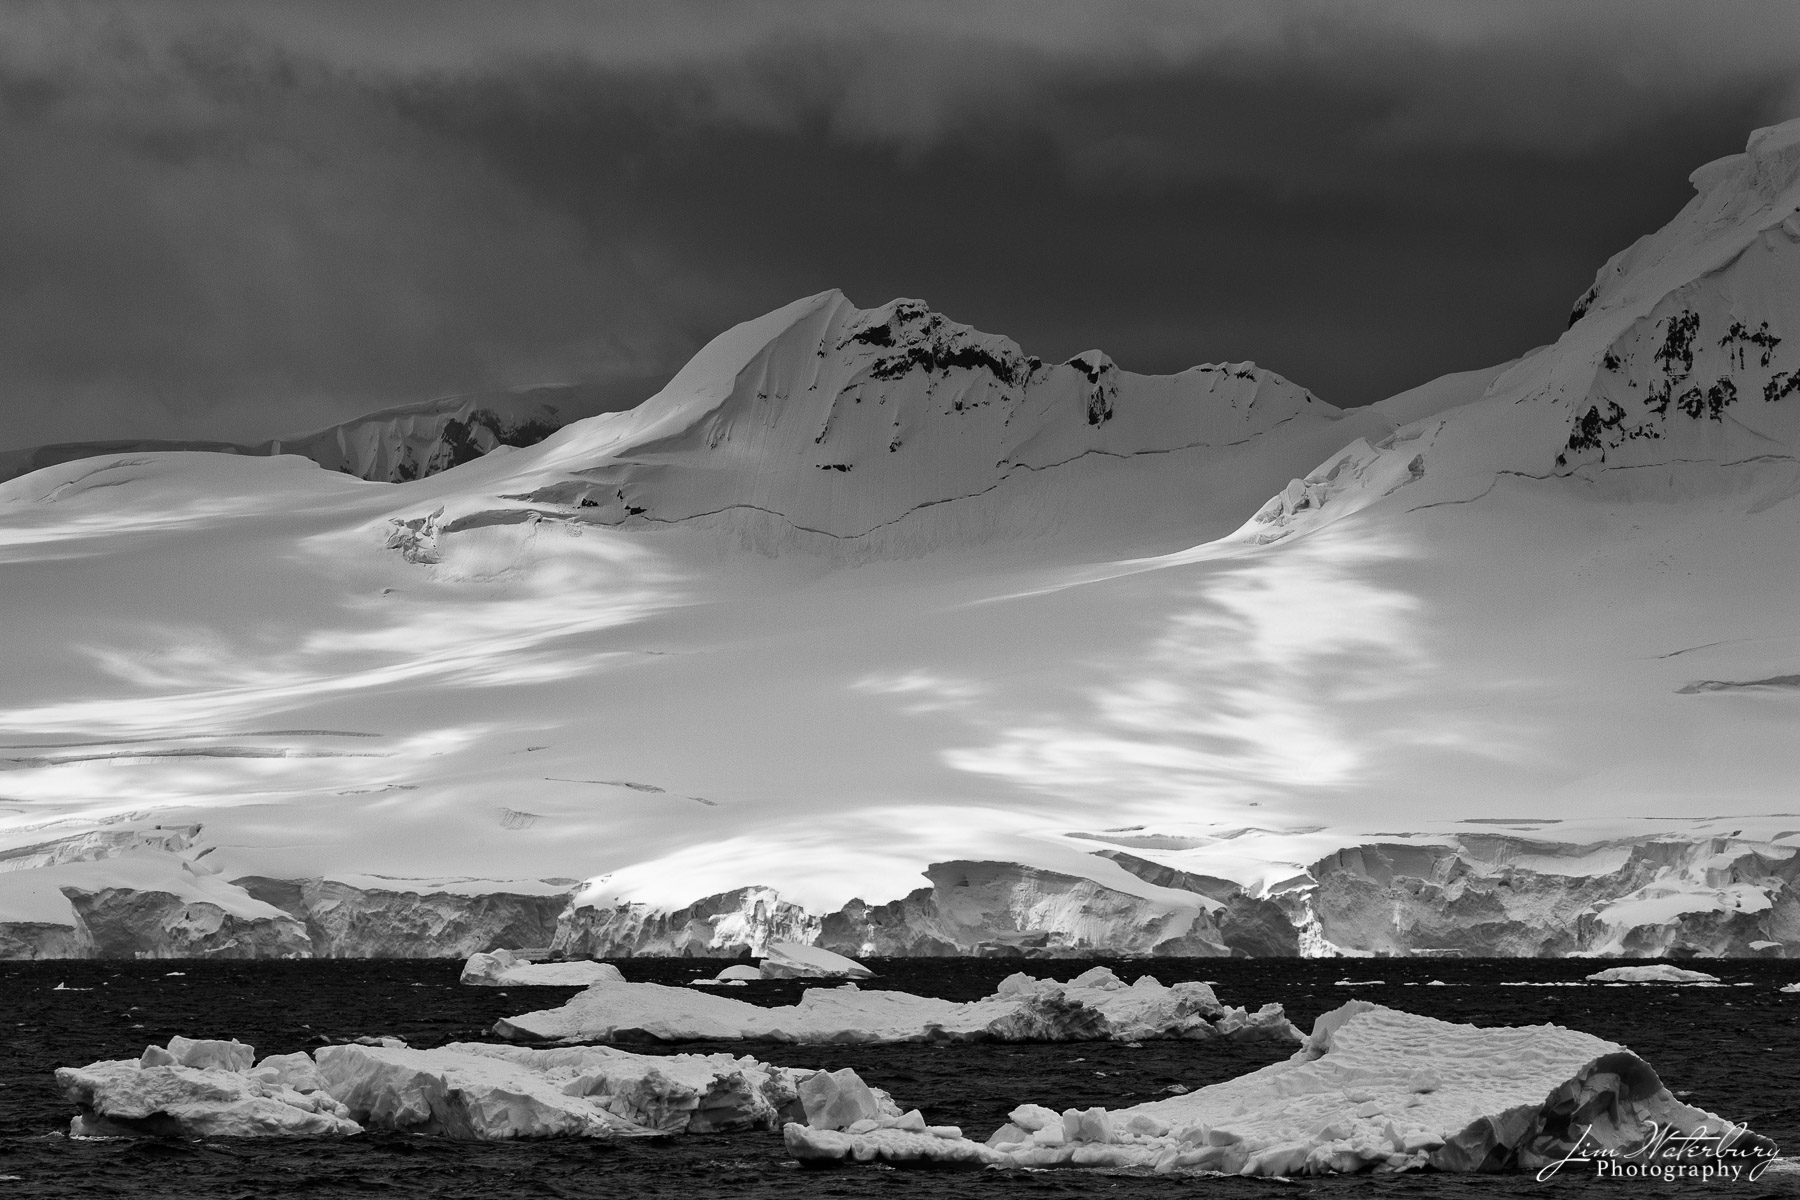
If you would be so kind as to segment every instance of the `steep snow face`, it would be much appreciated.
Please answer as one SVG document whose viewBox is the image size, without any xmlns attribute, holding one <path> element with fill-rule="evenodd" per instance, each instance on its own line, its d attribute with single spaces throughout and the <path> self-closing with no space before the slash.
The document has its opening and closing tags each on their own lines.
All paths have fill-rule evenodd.
<svg viewBox="0 0 1800 1200">
<path fill-rule="evenodd" d="M 1303 389 L 1250 363 L 1198 367 L 1174 376 L 1144 376 L 1121 370 L 1103 353 L 1092 350 L 1061 364 L 1045 364 L 1009 340 L 959 325 L 915 300 L 897 300 L 873 310 L 858 309 L 839 292 L 810 297 L 724 334 L 703 350 L 663 391 L 631 413 L 583 424 L 499 486 L 524 501 L 605 525 L 660 525 L 701 519 L 814 549 L 890 531 L 883 545 L 920 535 L 894 526 L 953 501 L 965 502 L 951 515 L 957 538 L 1057 525 L 1090 506 L 1117 510 L 1120 499 L 1079 472 L 1064 473 L 1050 486 L 1082 493 L 1048 499 L 1031 477 L 1092 459 L 1117 463 L 1142 456 L 1171 456 L 1185 470 L 1293 421 L 1316 426 L 1341 415 Z"/>
<path fill-rule="evenodd" d="M 1257 543 L 1281 538 L 1352 514 L 1409 484 L 1406 507 L 1469 499 L 1500 479 L 1571 475 L 1627 497 L 1657 497 L 1705 486 L 1756 490 L 1765 505 L 1782 499 L 1800 440 L 1800 341 L 1790 341 L 1800 325 L 1800 120 L 1753 132 L 1744 151 L 1694 171 L 1695 197 L 1668 225 L 1611 259 L 1576 305 L 1569 330 L 1555 345 L 1521 359 L 1489 384 L 1480 402 L 1422 418 L 1376 444 L 1354 443 L 1268 503 L 1237 536 Z M 1729 479 L 1700 482 L 1695 465 L 1725 469 Z"/>
</svg>

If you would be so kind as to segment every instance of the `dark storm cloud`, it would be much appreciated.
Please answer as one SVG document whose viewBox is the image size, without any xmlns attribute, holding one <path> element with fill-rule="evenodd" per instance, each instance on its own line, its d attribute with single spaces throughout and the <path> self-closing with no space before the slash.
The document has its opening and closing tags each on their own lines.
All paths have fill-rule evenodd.
<svg viewBox="0 0 1800 1200">
<path fill-rule="evenodd" d="M 1570 303 L 1605 257 L 1674 213 L 1694 165 L 1741 147 L 1749 128 L 1799 111 L 1800 9 L 1793 5 L 1111 4 L 140 4 L 11 8 L 0 14 L 0 444 L 123 435 L 262 437 L 437 393 L 562 378 L 609 380 L 637 391 L 727 324 L 833 285 L 865 305 L 908 294 L 1054 358 L 1097 345 L 1134 370 L 1175 370 L 1197 361 L 1254 358 L 1340 403 L 1363 403 L 1441 372 L 1498 361 L 1555 336 Z"/>
</svg>

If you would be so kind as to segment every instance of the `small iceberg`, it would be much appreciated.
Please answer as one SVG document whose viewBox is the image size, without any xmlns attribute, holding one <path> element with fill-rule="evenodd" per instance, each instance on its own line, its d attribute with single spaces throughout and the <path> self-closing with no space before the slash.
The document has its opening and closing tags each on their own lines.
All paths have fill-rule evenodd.
<svg viewBox="0 0 1800 1200">
<path fill-rule="evenodd" d="M 1609 968 L 1586 976 L 1588 982 L 1603 983 L 1613 983 L 1720 984 L 1719 977 L 1703 972 L 1681 969 L 1668 964 L 1659 963 L 1652 965 Z"/>
<path fill-rule="evenodd" d="M 758 968 L 741 963 L 726 967 L 715 976 L 708 979 L 698 979 L 690 981 L 690 986 L 746 986 L 749 982 L 764 979 L 764 975 Z"/>
<path fill-rule="evenodd" d="M 514 951 L 501 950 L 472 954 L 465 964 L 459 982 L 466 985 L 491 986 L 561 986 L 586 987 L 598 982 L 618 982 L 624 980 L 621 972 L 611 964 L 582 960 L 535 962 Z"/>
<path fill-rule="evenodd" d="M 779 942 L 768 945 L 759 972 L 762 979 L 829 978 L 870 979 L 874 973 L 864 965 L 849 958 L 821 948 L 789 942 Z"/>
</svg>

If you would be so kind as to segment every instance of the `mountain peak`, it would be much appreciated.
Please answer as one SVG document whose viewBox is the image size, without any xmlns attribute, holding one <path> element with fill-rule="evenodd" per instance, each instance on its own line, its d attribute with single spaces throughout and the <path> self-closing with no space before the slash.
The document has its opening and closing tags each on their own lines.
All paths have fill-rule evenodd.
<svg viewBox="0 0 1800 1200">
<path fill-rule="evenodd" d="M 1124 372 L 1101 351 L 1087 351 L 1057 365 L 1025 353 L 1015 341 L 956 322 L 917 299 L 900 298 L 860 310 L 840 293 L 826 291 L 729 330 L 700 351 L 666 388 L 631 413 L 584 423 L 548 443 L 544 454 L 520 459 L 518 500 L 573 507 L 585 521 L 612 524 L 685 521 L 732 511 L 829 538 L 859 539 L 918 510 L 987 494 L 1023 474 L 1051 470 L 1090 456 L 1118 458 L 1238 445 L 1304 413 L 1326 423 L 1340 414 L 1302 388 L 1249 364 L 1201 366 L 1171 377 Z"/>
</svg>

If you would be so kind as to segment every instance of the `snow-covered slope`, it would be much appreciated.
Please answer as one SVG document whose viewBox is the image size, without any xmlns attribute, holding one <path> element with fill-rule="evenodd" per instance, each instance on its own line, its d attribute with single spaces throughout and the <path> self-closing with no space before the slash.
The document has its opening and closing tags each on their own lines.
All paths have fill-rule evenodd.
<svg viewBox="0 0 1800 1200">
<path fill-rule="evenodd" d="M 445 397 L 383 410 L 313 432 L 250 445 L 224 442 L 141 440 L 54 444 L 0 452 L 0 483 L 48 467 L 99 456 L 191 451 L 260 456 L 295 453 L 324 467 L 373 481 L 404 482 L 439 472 L 505 446 L 530 446 L 567 423 L 618 407 L 597 388 L 585 385 L 548 385 Z"/>
<path fill-rule="evenodd" d="M 1800 951 L 1793 896 L 1800 552 L 1794 425 L 1797 124 L 1757 133 L 1746 153 L 1697 172 L 1698 197 L 1670 226 L 1614 260 L 1562 339 L 1493 373 L 1466 373 L 1350 414 L 1248 365 L 1136 377 L 1091 354 L 1050 366 L 904 300 L 867 312 L 828 292 L 726 332 L 645 404 L 396 488 L 320 471 L 302 460 L 191 454 L 106 455 L 0 483 L 0 848 L 69 844 L 56 864 L 0 873 L 0 908 L 19 954 L 96 945 L 74 893 L 156 894 L 144 951 L 379 953 L 392 913 L 464 955 L 482 940 L 587 953 L 724 953 L 794 940 L 848 953 L 1786 952 Z M 190 843 L 100 856 L 90 834 L 150 830 L 202 825 Z M 234 895 L 208 936 L 186 930 L 200 870 Z"/>
</svg>

